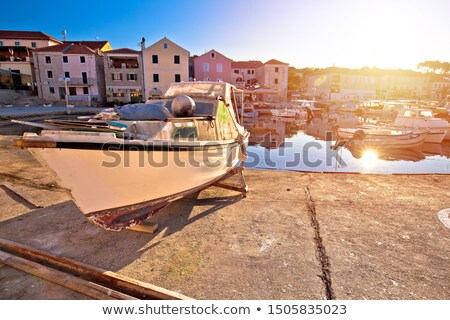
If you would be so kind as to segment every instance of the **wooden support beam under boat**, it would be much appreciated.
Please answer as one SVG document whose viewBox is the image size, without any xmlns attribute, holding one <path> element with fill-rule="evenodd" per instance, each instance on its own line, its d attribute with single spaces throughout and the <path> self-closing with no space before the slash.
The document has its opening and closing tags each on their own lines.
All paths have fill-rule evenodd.
<svg viewBox="0 0 450 320">
<path fill-rule="evenodd" d="M 127 230 L 141 232 L 152 234 L 156 232 L 158 229 L 158 224 L 152 223 L 145 221 L 141 223 L 127 229 Z"/>
<path fill-rule="evenodd" d="M 78 275 L 87 280 L 95 282 L 99 284 L 133 297 L 141 299 L 174 300 L 189 300 L 193 299 L 183 295 L 154 285 L 130 278 L 126 276 L 92 266 L 69 258 L 57 256 L 51 254 L 19 243 L 0 238 L 0 249 L 33 261 L 38 263 L 45 264 L 63 271 Z"/>
</svg>

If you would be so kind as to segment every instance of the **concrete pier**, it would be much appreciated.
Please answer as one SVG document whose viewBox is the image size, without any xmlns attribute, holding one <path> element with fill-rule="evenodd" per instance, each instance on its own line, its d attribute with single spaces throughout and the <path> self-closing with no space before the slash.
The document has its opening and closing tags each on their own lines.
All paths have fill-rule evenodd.
<svg viewBox="0 0 450 320">
<path fill-rule="evenodd" d="M 235 192 L 212 187 L 195 196 L 175 202 L 149 220 L 160 225 L 155 235 L 134 231 L 108 232 L 89 223 L 72 201 L 68 191 L 60 187 L 50 173 L 35 160 L 28 151 L 11 146 L 12 136 L 2 136 L 0 142 L 0 237 L 73 259 L 169 289 L 197 299 L 325 299 L 327 289 L 338 299 L 450 299 L 449 259 L 450 255 L 450 230 L 438 219 L 438 212 L 450 207 L 450 175 L 377 175 L 302 173 L 248 170 L 244 171 L 250 190 L 246 199 Z M 86 297 L 40 279 L 0 264 L 0 299 L 82 299 Z M 325 266 L 316 258 L 321 255 L 328 260 L 330 266 Z M 310 208 L 305 190 L 306 186 L 310 194 Z M 330 281 L 323 281 L 325 273 Z"/>
</svg>

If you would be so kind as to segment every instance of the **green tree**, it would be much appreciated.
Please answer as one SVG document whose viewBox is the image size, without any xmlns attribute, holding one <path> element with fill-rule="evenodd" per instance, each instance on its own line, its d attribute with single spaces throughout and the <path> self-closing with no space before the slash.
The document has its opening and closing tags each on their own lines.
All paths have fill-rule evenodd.
<svg viewBox="0 0 450 320">
<path fill-rule="evenodd" d="M 437 60 L 431 61 L 432 60 L 428 60 L 426 61 L 420 62 L 417 66 L 417 68 L 421 70 L 422 73 L 429 73 L 434 72 L 432 73 L 448 74 L 450 71 L 450 67 L 449 62 L 442 62 Z"/>
<path fill-rule="evenodd" d="M 294 67 L 289 67 L 288 76 L 288 92 L 291 94 L 297 92 L 297 91 L 299 88 L 302 78 L 300 74 L 298 72 Z"/>
</svg>

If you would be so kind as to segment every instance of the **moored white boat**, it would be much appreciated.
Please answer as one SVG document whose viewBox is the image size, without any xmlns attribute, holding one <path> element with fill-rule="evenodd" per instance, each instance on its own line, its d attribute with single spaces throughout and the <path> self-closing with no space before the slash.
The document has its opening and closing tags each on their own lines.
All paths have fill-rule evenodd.
<svg viewBox="0 0 450 320">
<path fill-rule="evenodd" d="M 446 120 L 438 118 L 434 118 L 431 110 L 423 109 L 402 109 L 399 110 L 392 126 L 393 129 L 413 130 L 418 133 L 424 131 L 428 133 L 425 140 L 426 143 L 441 143 L 450 133 L 450 126 Z"/>
<path fill-rule="evenodd" d="M 338 131 L 339 137 L 342 139 L 348 139 L 352 138 L 357 131 L 362 130 L 365 134 L 366 137 L 377 138 L 401 139 L 409 139 L 411 135 L 412 131 L 400 130 L 393 130 L 382 128 L 367 128 L 361 127 L 363 128 L 339 128 Z"/>
<path fill-rule="evenodd" d="M 387 149 L 391 149 L 411 148 L 419 146 L 424 143 L 427 133 L 425 132 L 420 133 L 406 132 L 374 132 L 378 130 L 348 129 L 338 129 L 338 137 L 334 149 L 339 146 L 356 147 L 377 147 Z"/>
<path fill-rule="evenodd" d="M 163 100 L 142 106 L 137 112 L 151 112 L 144 115 L 151 119 L 123 119 L 124 114 L 129 115 L 131 109 L 117 110 L 121 116 L 120 120 L 104 122 L 110 127 L 100 125 L 98 121 L 83 121 L 51 122 L 47 125 L 61 126 L 72 131 L 55 128 L 42 131 L 41 134 L 27 133 L 15 144 L 29 149 L 33 155 L 55 172 L 62 185 L 70 189 L 75 202 L 86 217 L 91 221 L 109 230 L 120 230 L 141 222 L 174 200 L 200 190 L 225 177 L 234 170 L 240 160 L 245 160 L 245 145 L 248 140 L 248 133 L 239 122 L 235 102 L 232 98 L 232 92 L 237 89 L 228 84 L 215 82 L 188 82 L 174 84 L 170 87 Z M 167 116 L 160 119 L 161 113 Z"/>
</svg>

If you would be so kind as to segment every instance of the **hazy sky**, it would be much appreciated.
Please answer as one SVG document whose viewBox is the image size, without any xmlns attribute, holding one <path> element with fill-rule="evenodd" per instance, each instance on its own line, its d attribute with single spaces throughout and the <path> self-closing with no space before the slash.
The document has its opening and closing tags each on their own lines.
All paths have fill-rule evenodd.
<svg viewBox="0 0 450 320">
<path fill-rule="evenodd" d="M 24 1 L 3 3 L 0 29 L 15 30 L 39 30 L 61 39 L 61 30 L 66 28 L 68 40 L 93 40 L 97 38 L 109 40 L 114 48 L 128 47 L 136 50 L 143 35 L 149 45 L 166 36 L 194 54 L 201 54 L 211 49 L 215 49 L 234 60 L 260 60 L 264 62 L 272 58 L 286 62 L 296 67 L 325 67 L 333 65 L 354 68 L 365 66 L 414 69 L 418 63 L 424 60 L 450 61 L 450 0 L 285 0 L 269 1 L 261 0 L 221 1 L 207 0 L 175 1 L 171 0 L 155 1 L 111 1 L 103 2 L 79 0 L 75 1 Z"/>
</svg>

